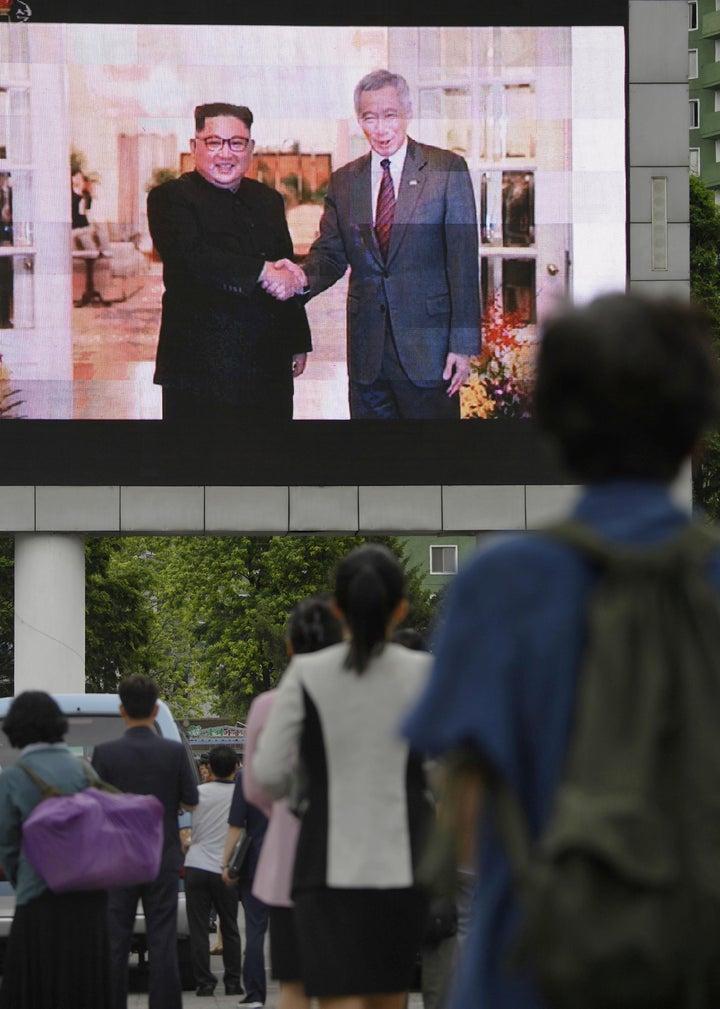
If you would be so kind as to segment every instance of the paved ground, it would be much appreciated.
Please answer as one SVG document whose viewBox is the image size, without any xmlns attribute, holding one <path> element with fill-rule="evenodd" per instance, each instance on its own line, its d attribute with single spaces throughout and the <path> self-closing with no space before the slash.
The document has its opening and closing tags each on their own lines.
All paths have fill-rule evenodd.
<svg viewBox="0 0 720 1009">
<path fill-rule="evenodd" d="M 183 992 L 183 1008 L 195 1007 L 199 1009 L 235 1009 L 238 1002 L 238 996 L 225 996 L 222 982 L 219 983 L 213 998 L 205 997 L 199 998 L 191 991 Z M 134 993 L 128 997 L 128 1009 L 148 1009 L 148 1000 L 146 994 Z M 268 983 L 268 989 L 266 1009 L 276 1009 L 278 993 L 278 984 L 270 979 Z M 408 1009 L 422 1009 L 422 999 L 419 993 L 413 992 L 410 997 Z M 218 977 L 222 978 L 222 959 L 218 956 L 212 956 L 211 961 L 211 968 Z"/>
</svg>

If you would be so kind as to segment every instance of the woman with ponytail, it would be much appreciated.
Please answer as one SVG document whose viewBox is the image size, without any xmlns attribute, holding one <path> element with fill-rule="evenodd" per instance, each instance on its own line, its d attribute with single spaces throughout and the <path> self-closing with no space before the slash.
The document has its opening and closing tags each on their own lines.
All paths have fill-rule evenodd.
<svg viewBox="0 0 720 1009">
<path fill-rule="evenodd" d="M 390 642 L 391 634 L 407 613 L 402 567 L 390 551 L 376 544 L 359 547 L 339 563 L 335 581 L 335 606 L 347 626 L 348 640 L 310 655 L 295 655 L 285 673 L 253 760 L 254 777 L 276 797 L 298 792 L 298 778 L 302 783 L 299 807 L 302 816 L 292 887 L 306 997 L 317 999 L 321 1009 L 404 1009 L 424 925 L 425 900 L 414 884 L 414 864 L 420 837 L 432 815 L 426 796 L 422 764 L 398 734 L 398 725 L 428 680 L 430 657 Z M 291 773 L 287 756 L 299 753 L 298 767 Z"/>
</svg>

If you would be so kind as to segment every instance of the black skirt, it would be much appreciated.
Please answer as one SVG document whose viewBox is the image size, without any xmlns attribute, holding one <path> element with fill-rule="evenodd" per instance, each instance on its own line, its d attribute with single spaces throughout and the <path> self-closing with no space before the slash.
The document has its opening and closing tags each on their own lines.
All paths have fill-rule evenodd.
<svg viewBox="0 0 720 1009">
<path fill-rule="evenodd" d="M 57 894 L 46 891 L 38 897 L 16 908 L 7 948 L 0 997 L 0 1009 L 110 1009 L 110 988 L 108 980 L 109 954 L 105 891 L 94 891 Z"/>
<path fill-rule="evenodd" d="M 333 997 L 396 993 L 410 990 L 414 978 L 416 959 L 426 921 L 427 901 L 424 895 L 412 888 L 392 889 L 350 889 L 318 888 L 294 893 L 295 912 L 302 963 L 302 978 L 308 997 Z"/>
<path fill-rule="evenodd" d="M 300 981 L 302 977 L 301 959 L 294 913 L 294 909 L 290 907 L 269 907 L 269 918 L 271 973 L 272 978 L 282 982 L 293 981 Z"/>
</svg>

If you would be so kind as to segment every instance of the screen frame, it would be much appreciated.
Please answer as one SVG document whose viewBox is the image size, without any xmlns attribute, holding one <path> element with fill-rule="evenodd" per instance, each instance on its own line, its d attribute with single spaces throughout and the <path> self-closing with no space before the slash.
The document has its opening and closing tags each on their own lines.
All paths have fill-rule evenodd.
<svg viewBox="0 0 720 1009">
<path fill-rule="evenodd" d="M 532 421 L 510 420 L 422 422 L 300 421 L 267 427 L 247 435 L 203 423 L 190 426 L 162 421 L 84 421 L 5 420 L 0 426 L 0 484 L 175 486 L 179 485 L 270 486 L 281 485 L 405 485 L 554 484 L 563 482 L 562 470 Z M 493 0 L 483 5 L 483 22 L 507 25 L 621 25 L 628 41 L 629 0 L 587 0 L 584 4 L 555 0 L 542 6 L 522 1 L 511 5 Z M 52 0 L 34 0 L 30 4 L 32 22 L 145 23 L 196 23 L 198 7 L 183 0 L 169 7 L 161 0 L 104 4 L 102 13 L 90 0 L 67 0 L 59 6 Z M 352 13 L 352 23 L 393 25 L 440 23 L 407 2 L 365 5 Z M 215 0 L 210 9 L 203 9 L 203 24 L 233 23 L 237 14 L 235 0 Z M 468 9 L 457 0 L 442 5 L 442 25 L 465 24 Z M 337 11 L 323 1 L 313 7 L 313 24 L 337 24 Z M 298 23 L 298 8 L 288 5 L 273 8 L 274 24 Z M 629 205 L 626 220 L 627 271 L 629 276 L 630 220 Z"/>
</svg>

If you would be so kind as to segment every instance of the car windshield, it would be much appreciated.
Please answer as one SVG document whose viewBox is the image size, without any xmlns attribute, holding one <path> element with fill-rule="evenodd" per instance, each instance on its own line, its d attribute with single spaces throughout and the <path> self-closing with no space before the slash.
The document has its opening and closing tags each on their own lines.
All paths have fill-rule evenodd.
<svg viewBox="0 0 720 1009">
<path fill-rule="evenodd" d="M 120 714 L 84 714 L 67 714 L 69 728 L 64 741 L 76 755 L 91 759 L 95 745 L 122 736 L 126 727 Z M 11 747 L 5 735 L 0 732 L 0 767 L 5 767 L 19 760 L 20 751 Z M 0 718 L 0 731 L 4 720 Z"/>
</svg>

